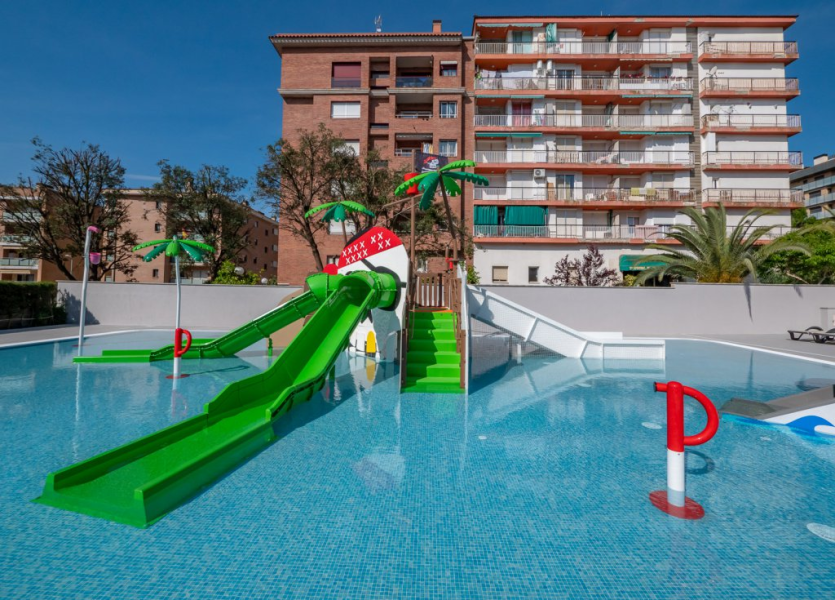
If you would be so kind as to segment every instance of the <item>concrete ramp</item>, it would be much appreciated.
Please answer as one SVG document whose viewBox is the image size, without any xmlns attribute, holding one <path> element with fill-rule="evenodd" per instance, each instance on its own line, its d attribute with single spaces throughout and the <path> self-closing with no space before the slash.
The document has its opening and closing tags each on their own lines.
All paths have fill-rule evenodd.
<svg viewBox="0 0 835 600">
<path fill-rule="evenodd" d="M 579 332 L 539 314 L 485 289 L 467 285 L 468 295 L 467 301 L 470 317 L 519 337 L 524 341 L 567 357 L 574 358 L 613 360 L 627 359 L 631 360 L 642 359 L 657 360 L 665 358 L 665 345 L 663 340 L 625 338 L 619 332 Z"/>
</svg>

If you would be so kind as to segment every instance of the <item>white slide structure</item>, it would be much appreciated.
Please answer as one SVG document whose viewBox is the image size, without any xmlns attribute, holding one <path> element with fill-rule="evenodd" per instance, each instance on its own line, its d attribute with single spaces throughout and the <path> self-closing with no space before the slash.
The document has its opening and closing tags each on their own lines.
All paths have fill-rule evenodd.
<svg viewBox="0 0 835 600">
<path fill-rule="evenodd" d="M 468 295 L 467 304 L 470 317 L 517 336 L 525 342 L 529 342 L 544 349 L 572 358 L 615 360 L 623 359 L 632 360 L 663 360 L 665 356 L 665 345 L 664 340 L 624 338 L 622 333 L 598 332 L 579 332 L 535 312 L 485 289 L 467 285 Z"/>
</svg>

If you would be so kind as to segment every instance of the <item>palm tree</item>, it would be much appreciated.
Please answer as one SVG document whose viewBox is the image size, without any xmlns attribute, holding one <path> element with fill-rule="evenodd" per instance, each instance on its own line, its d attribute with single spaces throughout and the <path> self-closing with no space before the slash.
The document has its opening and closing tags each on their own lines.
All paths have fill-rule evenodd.
<svg viewBox="0 0 835 600">
<path fill-rule="evenodd" d="M 637 277 L 636 284 L 668 275 L 676 275 L 706 283 L 739 283 L 747 276 L 756 277 L 757 269 L 763 260 L 774 253 L 784 251 L 797 251 L 809 254 L 807 246 L 779 237 L 766 244 L 761 244 L 777 225 L 757 226 L 756 222 L 767 213 L 756 209 L 748 210 L 736 226 L 728 228 L 726 208 L 720 203 L 717 208 L 707 208 L 703 212 L 690 206 L 680 211 L 691 219 L 692 225 L 672 225 L 671 230 L 665 233 L 666 237 L 681 243 L 681 248 L 670 246 L 666 244 L 651 244 L 649 248 L 663 252 L 642 258 L 637 264 L 662 263 L 651 266 Z"/>
<path fill-rule="evenodd" d="M 345 225 L 345 221 L 350 213 L 361 213 L 372 217 L 376 215 L 360 203 L 349 200 L 342 200 L 334 202 L 326 203 L 318 206 L 310 210 L 305 213 L 305 218 L 309 218 L 314 214 L 323 210 L 328 210 L 322 218 L 323 223 L 332 221 L 341 222 L 345 247 L 348 243 L 347 233 Z"/>
<path fill-rule="evenodd" d="M 475 167 L 476 163 L 470 160 L 461 160 L 452 162 L 435 171 L 420 174 L 404 182 L 395 189 L 395 195 L 399 196 L 404 194 L 409 188 L 417 184 L 419 191 L 423 192 L 419 206 L 420 210 L 427 210 L 431 205 L 438 187 L 441 189 L 449 228 L 455 242 L 454 249 L 454 259 L 458 259 L 459 248 L 462 253 L 464 249 L 463 241 L 454 228 L 448 196 L 457 196 L 462 195 L 462 189 L 456 181 L 469 181 L 475 184 L 485 186 L 489 185 L 489 180 L 483 176 L 461 171 L 453 171 L 452 169 Z M 462 229 L 465 216 L 462 209 Z"/>
<path fill-rule="evenodd" d="M 176 282 L 176 310 L 175 325 L 176 335 L 180 336 L 181 291 L 180 256 L 184 253 L 196 261 L 203 260 L 205 253 L 213 253 L 215 248 L 204 243 L 191 240 L 179 239 L 175 234 L 171 239 L 153 240 L 133 247 L 134 252 L 153 246 L 152 250 L 142 258 L 145 262 L 149 262 L 163 253 L 168 257 L 173 257 L 175 262 Z M 179 357 L 174 358 L 174 378 L 179 377 Z"/>
</svg>

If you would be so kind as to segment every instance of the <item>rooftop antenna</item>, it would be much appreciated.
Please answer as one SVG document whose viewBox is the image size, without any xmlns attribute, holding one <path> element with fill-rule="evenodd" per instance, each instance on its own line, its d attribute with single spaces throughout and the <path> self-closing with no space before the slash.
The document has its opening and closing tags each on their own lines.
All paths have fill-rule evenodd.
<svg viewBox="0 0 835 600">
<path fill-rule="evenodd" d="M 382 17 L 383 16 L 379 15 L 374 19 L 375 28 L 377 33 L 381 33 L 382 31 Z"/>
</svg>

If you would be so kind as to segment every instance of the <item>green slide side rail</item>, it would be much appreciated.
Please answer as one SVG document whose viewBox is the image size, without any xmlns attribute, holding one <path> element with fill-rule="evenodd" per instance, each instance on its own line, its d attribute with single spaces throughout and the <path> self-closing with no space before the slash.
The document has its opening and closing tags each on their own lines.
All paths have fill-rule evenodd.
<svg viewBox="0 0 835 600">
<path fill-rule="evenodd" d="M 271 444 L 276 438 L 273 426 L 277 419 L 294 405 L 307 400 L 321 388 L 340 353 L 347 348 L 351 333 L 373 307 L 392 307 L 397 295 L 398 283 L 390 274 L 360 271 L 346 275 L 328 276 L 327 286 L 336 288 L 299 333 L 266 371 L 228 385 L 211 401 L 205 405 L 203 413 L 140 439 L 48 475 L 43 493 L 35 502 L 139 527 L 150 525 L 236 467 L 240 462 Z"/>
<path fill-rule="evenodd" d="M 230 357 L 262 339 L 315 311 L 333 291 L 332 282 L 326 274 L 316 274 L 307 279 L 310 290 L 230 332 L 216 339 L 195 339 L 183 359 L 218 358 Z M 104 350 L 101 356 L 80 356 L 73 359 L 77 363 L 136 363 L 173 360 L 174 345 L 169 345 L 156 350 Z"/>
</svg>

